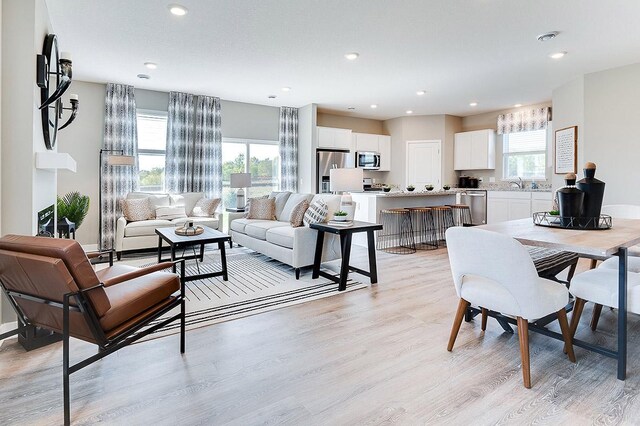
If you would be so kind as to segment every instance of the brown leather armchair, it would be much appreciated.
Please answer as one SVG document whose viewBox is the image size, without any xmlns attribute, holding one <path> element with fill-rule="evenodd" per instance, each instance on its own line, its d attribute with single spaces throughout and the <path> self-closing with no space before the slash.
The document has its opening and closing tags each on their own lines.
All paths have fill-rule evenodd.
<svg viewBox="0 0 640 426">
<path fill-rule="evenodd" d="M 20 332 L 27 326 L 37 326 L 63 334 L 63 364 L 64 420 L 67 425 L 70 421 L 69 375 L 174 321 L 179 320 L 181 325 L 180 352 L 185 353 L 185 336 L 184 261 L 162 263 L 144 268 L 116 265 L 98 271 L 94 270 L 81 246 L 74 240 L 12 235 L 0 238 L 0 285 L 18 315 L 19 329 L 0 335 L 0 340 Z M 77 338 L 98 345 L 98 353 L 74 365 L 69 365 L 69 337 Z M 180 306 L 180 312 L 151 325 L 149 323 Z M 177 262 L 181 267 L 181 276 L 175 274 Z M 173 273 L 162 271 L 173 267 Z"/>
</svg>

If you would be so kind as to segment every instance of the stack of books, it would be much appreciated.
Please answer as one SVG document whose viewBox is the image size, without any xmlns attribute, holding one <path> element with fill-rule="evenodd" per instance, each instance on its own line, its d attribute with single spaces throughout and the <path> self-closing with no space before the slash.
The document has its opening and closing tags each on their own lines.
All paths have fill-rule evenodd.
<svg viewBox="0 0 640 426">
<path fill-rule="evenodd" d="M 353 221 L 349 220 L 345 221 L 341 221 L 329 220 L 328 223 L 329 225 L 334 226 L 348 227 L 353 225 Z"/>
</svg>

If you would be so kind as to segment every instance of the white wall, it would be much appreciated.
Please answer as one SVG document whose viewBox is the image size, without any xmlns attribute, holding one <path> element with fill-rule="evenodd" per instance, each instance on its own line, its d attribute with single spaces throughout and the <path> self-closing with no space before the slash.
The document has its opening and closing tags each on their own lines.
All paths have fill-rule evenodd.
<svg viewBox="0 0 640 426">
<path fill-rule="evenodd" d="M 316 134 L 317 114 L 317 106 L 314 104 L 310 104 L 298 109 L 298 117 L 299 123 L 298 134 L 299 138 L 298 145 L 298 191 L 305 193 L 315 193 L 316 167 L 316 160 L 315 153 L 317 146 Z"/>
<path fill-rule="evenodd" d="M 36 83 L 35 55 L 41 52 L 44 37 L 52 30 L 44 0 L 3 0 L 2 5 L 2 65 L 12 65 L 3 67 L 1 77 L 2 146 L 1 169 L 1 224 L 2 234 L 15 233 L 33 235 L 37 232 L 36 212 L 55 203 L 56 189 L 56 173 L 35 169 L 35 153 L 46 150 L 42 136 L 39 106 L 40 102 L 40 93 Z M 2 322 L 14 321 L 15 317 L 11 309 L 3 301 Z M 64 47 L 63 40 L 60 47 Z"/>
<path fill-rule="evenodd" d="M 573 126 L 578 126 L 577 158 L 578 168 L 578 172 L 584 163 L 584 142 L 585 138 L 584 105 L 584 76 L 580 76 L 556 89 L 552 92 L 553 106 L 553 125 L 552 142 L 550 147 L 552 160 L 554 156 L 555 145 L 553 141 L 555 131 L 561 129 Z M 552 177 L 551 182 L 554 189 L 565 185 L 564 174 L 555 174 L 555 165 L 552 163 L 551 175 Z"/>
</svg>

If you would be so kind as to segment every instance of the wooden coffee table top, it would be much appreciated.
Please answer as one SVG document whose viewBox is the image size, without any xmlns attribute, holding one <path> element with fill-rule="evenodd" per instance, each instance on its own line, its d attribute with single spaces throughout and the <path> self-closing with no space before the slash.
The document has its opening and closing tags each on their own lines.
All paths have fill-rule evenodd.
<svg viewBox="0 0 640 426">
<path fill-rule="evenodd" d="M 175 231 L 176 227 L 172 227 L 156 228 L 155 231 L 161 238 L 171 244 L 181 244 L 185 243 L 202 244 L 224 241 L 230 241 L 231 237 L 228 235 L 203 225 L 198 225 L 205 229 L 202 234 L 191 236 L 184 236 L 176 234 Z"/>
</svg>

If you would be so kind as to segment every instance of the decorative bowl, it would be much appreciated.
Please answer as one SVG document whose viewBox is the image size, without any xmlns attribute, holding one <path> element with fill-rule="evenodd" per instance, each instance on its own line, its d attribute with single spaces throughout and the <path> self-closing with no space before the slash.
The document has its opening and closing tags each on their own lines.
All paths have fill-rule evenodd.
<svg viewBox="0 0 640 426">
<path fill-rule="evenodd" d="M 448 185 L 444 185 L 443 188 L 445 191 L 448 190 L 449 190 L 452 188 Z"/>
<path fill-rule="evenodd" d="M 333 218 L 334 221 L 339 222 L 343 222 L 347 220 L 347 216 L 346 215 L 342 215 L 340 216 L 334 215 Z"/>
<path fill-rule="evenodd" d="M 431 185 L 425 185 L 425 189 L 428 191 L 431 191 L 435 188 Z"/>
<path fill-rule="evenodd" d="M 415 189 L 415 187 L 407 187 L 406 190 L 410 192 L 414 191 Z"/>
<path fill-rule="evenodd" d="M 389 187 L 383 187 L 383 191 L 386 192 L 390 192 L 391 188 Z"/>
</svg>

